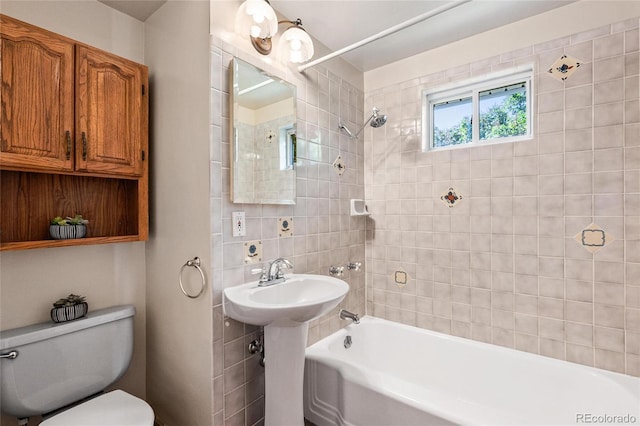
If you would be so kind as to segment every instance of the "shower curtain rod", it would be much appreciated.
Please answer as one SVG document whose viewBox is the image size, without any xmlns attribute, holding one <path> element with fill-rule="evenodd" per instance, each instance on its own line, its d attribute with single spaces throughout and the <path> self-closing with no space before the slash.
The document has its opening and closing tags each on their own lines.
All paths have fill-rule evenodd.
<svg viewBox="0 0 640 426">
<path fill-rule="evenodd" d="M 327 61 L 355 49 L 392 34 L 420 22 L 469 2 L 473 0 L 457 0 L 417 16 L 364 39 L 315 60 L 299 66 L 297 71 L 301 72 L 308 68 Z"/>
</svg>

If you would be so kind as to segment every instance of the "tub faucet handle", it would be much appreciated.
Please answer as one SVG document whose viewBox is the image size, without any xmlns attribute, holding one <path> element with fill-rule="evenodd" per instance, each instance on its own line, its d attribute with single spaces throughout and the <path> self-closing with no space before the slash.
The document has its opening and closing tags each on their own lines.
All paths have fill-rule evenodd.
<svg viewBox="0 0 640 426">
<path fill-rule="evenodd" d="M 344 273 L 344 266 L 331 266 L 329 269 L 329 273 L 333 276 L 342 277 Z"/>
<path fill-rule="evenodd" d="M 349 270 L 360 271 L 362 264 L 361 262 L 352 262 L 347 265 L 347 269 Z"/>
</svg>

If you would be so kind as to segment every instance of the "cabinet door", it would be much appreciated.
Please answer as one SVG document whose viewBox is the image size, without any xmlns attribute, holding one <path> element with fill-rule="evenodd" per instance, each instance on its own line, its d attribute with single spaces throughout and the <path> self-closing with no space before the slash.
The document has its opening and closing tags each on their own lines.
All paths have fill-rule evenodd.
<svg viewBox="0 0 640 426">
<path fill-rule="evenodd" d="M 98 173 L 139 176 L 143 173 L 143 152 L 146 148 L 147 105 L 146 101 L 147 67 L 90 47 L 77 45 L 76 59 L 76 170 Z"/>
<path fill-rule="evenodd" d="M 73 170 L 72 146 L 74 119 L 73 77 L 74 69 L 74 45 L 70 40 L 22 22 L 0 15 L 0 25 L 1 41 L 0 51 L 1 65 L 0 69 L 1 79 L 0 102 L 1 106 L 0 133 L 0 167 L 53 170 Z"/>
</svg>

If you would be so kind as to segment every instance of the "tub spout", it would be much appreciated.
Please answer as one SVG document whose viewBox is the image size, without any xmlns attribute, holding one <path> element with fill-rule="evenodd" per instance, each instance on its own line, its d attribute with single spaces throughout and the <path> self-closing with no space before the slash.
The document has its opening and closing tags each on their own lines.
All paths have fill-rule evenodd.
<svg viewBox="0 0 640 426">
<path fill-rule="evenodd" d="M 359 317 L 358 315 L 344 309 L 340 309 L 339 315 L 340 319 L 348 319 L 352 320 L 355 324 L 359 324 Z"/>
</svg>

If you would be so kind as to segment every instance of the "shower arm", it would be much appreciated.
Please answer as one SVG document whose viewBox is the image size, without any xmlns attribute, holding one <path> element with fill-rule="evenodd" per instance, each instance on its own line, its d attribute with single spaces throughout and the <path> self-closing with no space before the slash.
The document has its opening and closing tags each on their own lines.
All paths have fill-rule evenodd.
<svg viewBox="0 0 640 426">
<path fill-rule="evenodd" d="M 339 128 L 343 129 L 348 134 L 351 139 L 357 139 L 357 138 L 371 120 L 376 116 L 379 111 L 380 110 L 378 110 L 374 108 L 374 112 L 372 114 L 354 136 L 351 131 L 341 122 L 339 122 Z"/>
</svg>

